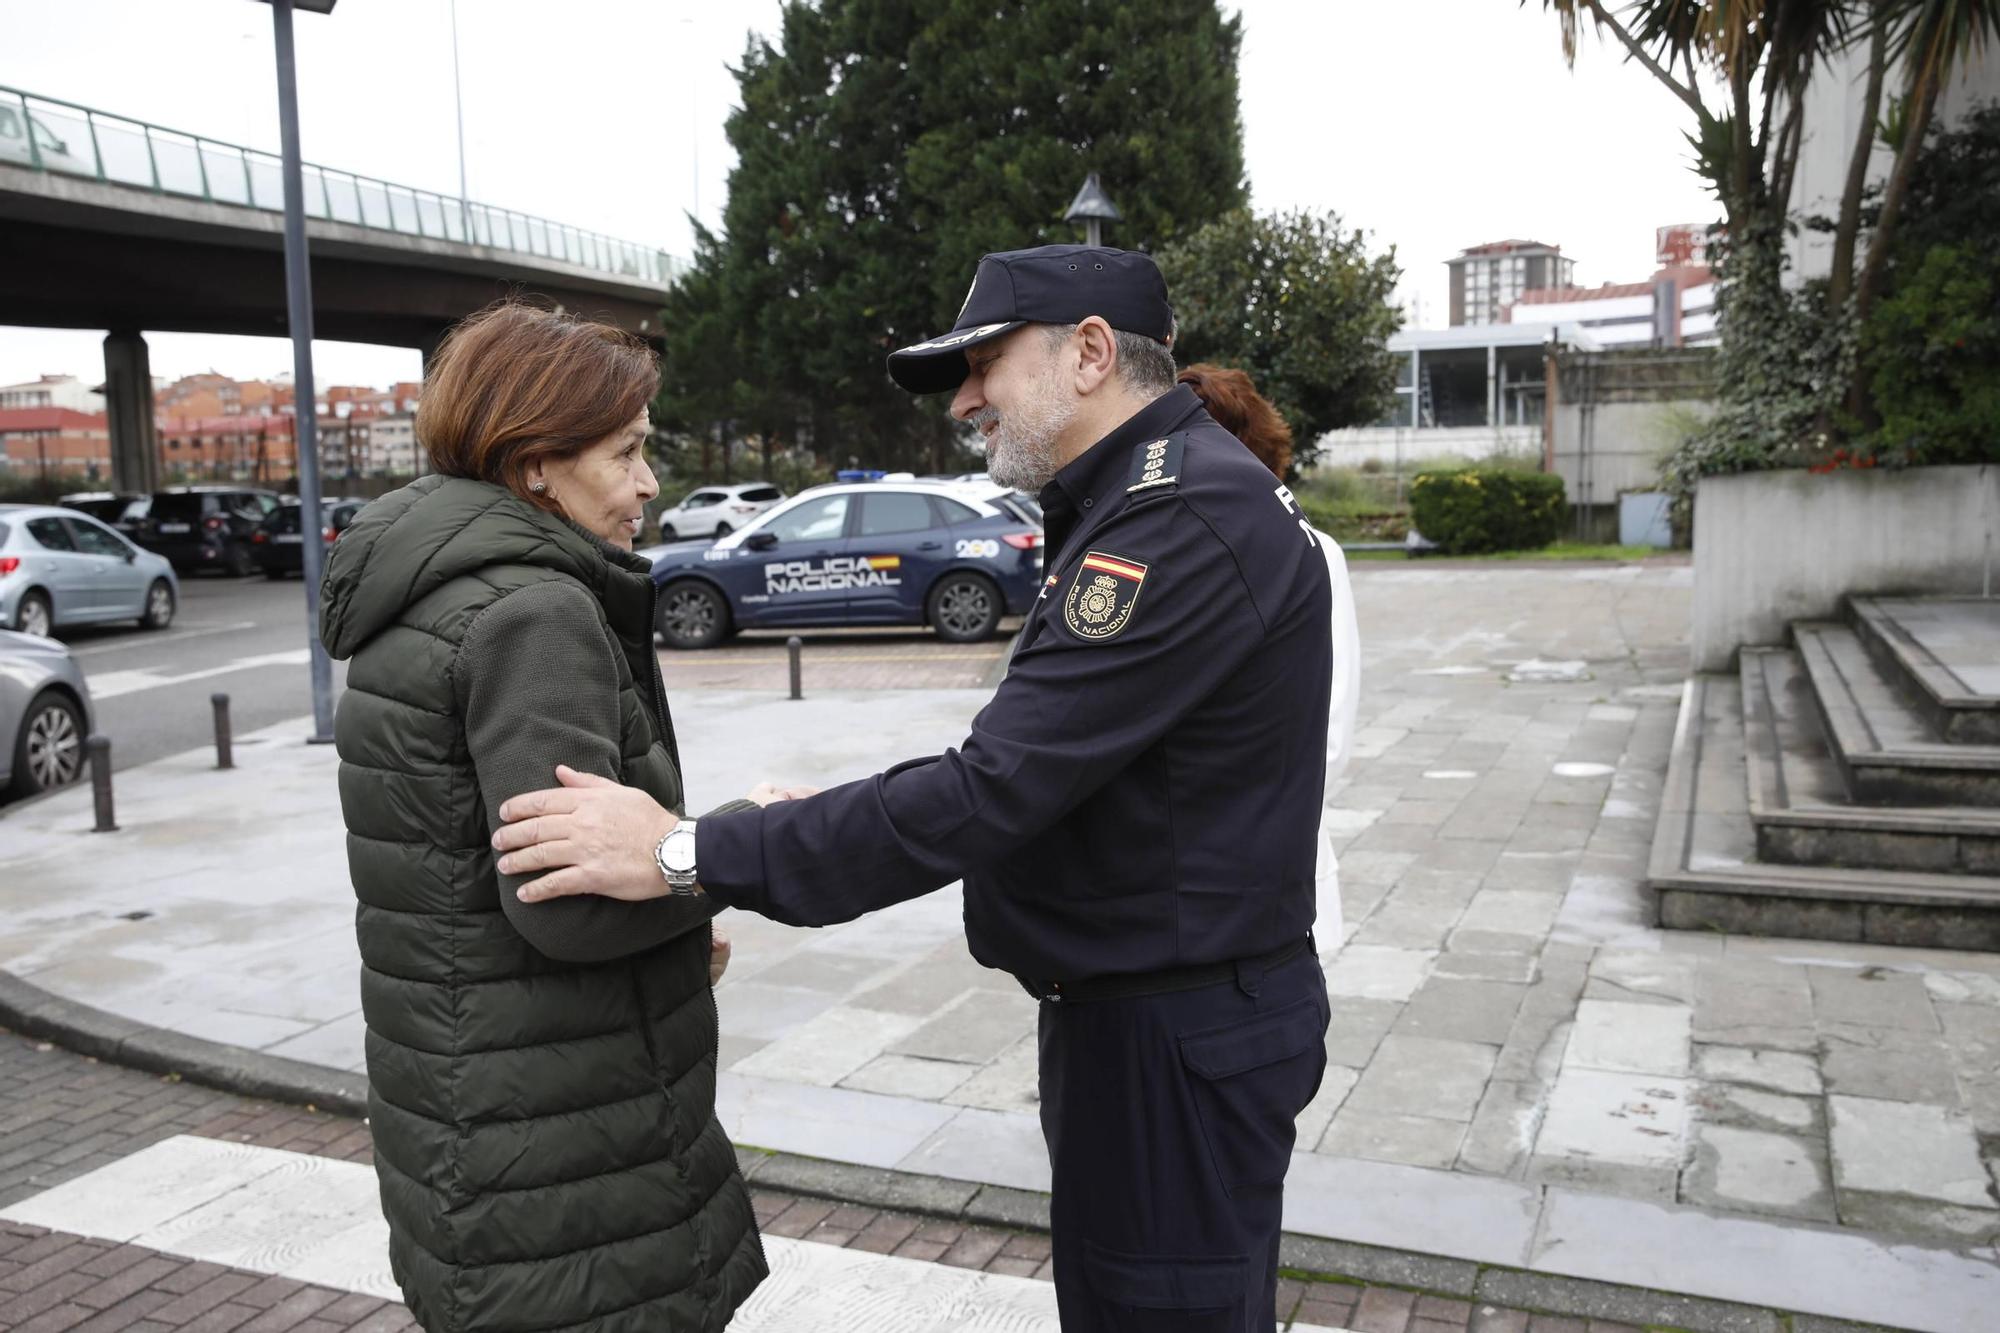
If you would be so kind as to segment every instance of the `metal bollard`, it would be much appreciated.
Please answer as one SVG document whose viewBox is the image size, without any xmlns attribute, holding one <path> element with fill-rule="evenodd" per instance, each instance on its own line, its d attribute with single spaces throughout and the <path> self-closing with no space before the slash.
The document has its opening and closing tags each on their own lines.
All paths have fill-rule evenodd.
<svg viewBox="0 0 2000 1333">
<path fill-rule="evenodd" d="M 795 635 L 788 638 L 787 645 L 789 660 L 790 690 L 790 699 L 795 700 L 802 700 L 802 639 Z"/>
<path fill-rule="evenodd" d="M 226 693 L 216 693 L 211 696 L 217 762 L 216 769 L 225 770 L 233 768 L 233 741 L 230 714 L 230 696 Z"/>
<path fill-rule="evenodd" d="M 114 815 L 111 764 L 111 743 L 107 737 L 94 734 L 85 739 L 84 747 L 90 763 L 95 815 L 94 832 L 117 832 Z"/>
</svg>

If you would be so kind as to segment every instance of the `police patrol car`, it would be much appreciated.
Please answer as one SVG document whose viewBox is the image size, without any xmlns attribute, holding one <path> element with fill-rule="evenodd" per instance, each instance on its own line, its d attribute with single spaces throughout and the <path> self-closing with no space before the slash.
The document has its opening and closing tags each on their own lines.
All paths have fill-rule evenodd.
<svg viewBox="0 0 2000 1333">
<path fill-rule="evenodd" d="M 679 649 L 709 648 L 742 628 L 927 624 L 946 642 L 975 642 L 992 636 L 1003 615 L 1023 615 L 1039 589 L 1043 539 L 1040 515 L 1030 502 L 997 485 L 915 480 L 838 484 L 813 488 L 773 508 L 717 542 L 675 543 L 642 551 L 653 562 L 658 630 L 668 646 Z"/>
</svg>

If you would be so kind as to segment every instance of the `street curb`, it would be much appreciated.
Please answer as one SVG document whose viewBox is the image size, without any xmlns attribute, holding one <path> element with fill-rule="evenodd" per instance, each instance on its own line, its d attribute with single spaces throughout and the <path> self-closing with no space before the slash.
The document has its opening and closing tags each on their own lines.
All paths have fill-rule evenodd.
<svg viewBox="0 0 2000 1333">
<path fill-rule="evenodd" d="M 1280 1266 L 1318 1278 L 1390 1286 L 1476 1303 L 1483 1301 L 1540 1314 L 1620 1322 L 1652 1329 L 1710 1333 L 1862 1333 L 1879 1327 L 1720 1301 L 1286 1232 L 1281 1237 Z M 1049 1196 L 1029 1191 L 810 1158 L 738 1145 L 736 1157 L 749 1184 L 798 1195 L 1008 1229 L 1046 1233 L 1049 1228 Z"/>
<path fill-rule="evenodd" d="M 140 1023 L 52 994 L 8 972 L 0 971 L 0 1025 L 26 1036 L 51 1041 L 77 1053 L 147 1072 L 175 1075 L 193 1083 L 256 1098 L 309 1105 L 317 1109 L 363 1118 L 368 1115 L 366 1077 L 236 1047 Z"/>
<path fill-rule="evenodd" d="M 1362 1282 L 1573 1318 L 1613 1320 L 1643 1327 L 1701 1333 L 1862 1333 L 1879 1327 L 1720 1301 L 1286 1232 L 1281 1239 L 1281 1266 L 1324 1279 Z M 0 969 L 0 1027 L 108 1062 L 242 1095 L 362 1118 L 368 1115 L 366 1075 L 342 1072 L 161 1029 L 62 998 Z M 1045 1233 L 1049 1230 L 1049 1196 L 1037 1192 L 819 1159 L 737 1145 L 736 1154 L 746 1182 L 783 1192 L 994 1227 Z"/>
</svg>

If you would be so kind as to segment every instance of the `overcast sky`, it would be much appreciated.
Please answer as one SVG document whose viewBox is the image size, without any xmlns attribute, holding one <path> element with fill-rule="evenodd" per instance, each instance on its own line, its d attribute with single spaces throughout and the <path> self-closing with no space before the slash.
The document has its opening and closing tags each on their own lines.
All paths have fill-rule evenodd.
<svg viewBox="0 0 2000 1333">
<path fill-rule="evenodd" d="M 1397 254 L 1427 326 L 1445 323 L 1446 260 L 1468 245 L 1518 235 L 1560 244 L 1585 283 L 1638 280 L 1652 271 L 1655 226 L 1710 219 L 1717 212 L 1689 168 L 1679 103 L 1616 51 L 1588 41 L 1573 73 L 1563 65 L 1555 20 L 1512 0 L 1242 0 L 1246 41 L 1240 67 L 1247 167 L 1256 209 L 1333 209 Z M 691 211 L 715 226 L 732 157 L 722 133 L 747 32 L 775 30 L 777 0 L 457 0 L 466 167 L 470 197 L 687 254 Z M 0 0 L 0 84 L 254 147 L 278 147 L 270 9 L 251 0 Z M 455 195 L 458 187 L 450 0 L 341 0 L 334 16 L 297 18 L 303 153 L 307 160 Z M 169 377 L 211 368 L 245 379 L 290 371 L 290 349 L 278 339 L 151 334 L 153 370 Z M 101 376 L 100 332 L 0 328 L 0 384 L 58 372 Z M 416 352 L 322 341 L 314 350 L 317 383 L 387 383 L 419 374 Z"/>
</svg>

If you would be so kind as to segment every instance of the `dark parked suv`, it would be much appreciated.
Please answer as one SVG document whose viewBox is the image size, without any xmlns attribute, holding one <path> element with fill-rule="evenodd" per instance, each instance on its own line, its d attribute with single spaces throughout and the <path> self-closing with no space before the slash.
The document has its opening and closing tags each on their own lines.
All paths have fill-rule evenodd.
<svg viewBox="0 0 2000 1333">
<path fill-rule="evenodd" d="M 301 530 L 302 505 L 288 496 L 285 503 L 263 520 L 251 538 L 257 561 L 268 579 L 277 579 L 303 572 L 303 534 Z M 323 518 L 320 535 L 324 547 L 329 548 L 366 504 L 365 500 L 335 497 L 322 501 Z"/>
<path fill-rule="evenodd" d="M 148 513 L 134 535 L 140 544 L 168 558 L 178 570 L 216 568 L 241 577 L 258 570 L 251 538 L 264 518 L 279 507 L 280 497 L 274 492 L 250 488 L 215 486 L 176 487 L 154 493 Z"/>
</svg>

